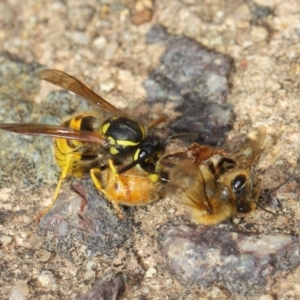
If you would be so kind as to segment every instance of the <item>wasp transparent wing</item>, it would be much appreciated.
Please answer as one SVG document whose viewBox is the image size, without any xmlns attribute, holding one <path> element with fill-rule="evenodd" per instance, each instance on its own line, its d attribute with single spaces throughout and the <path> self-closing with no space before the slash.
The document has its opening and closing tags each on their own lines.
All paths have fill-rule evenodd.
<svg viewBox="0 0 300 300">
<path fill-rule="evenodd" d="M 124 115 L 124 113 L 108 102 L 90 89 L 84 84 L 74 77 L 62 71 L 54 69 L 47 69 L 39 72 L 38 74 L 40 79 L 42 79 L 60 87 L 66 89 L 75 93 L 83 97 L 87 100 L 101 109 L 114 114 L 120 116 Z"/>
<path fill-rule="evenodd" d="M 41 135 L 56 138 L 62 138 L 72 140 L 76 140 L 100 145 L 104 147 L 109 146 L 107 140 L 105 136 L 95 132 L 78 130 L 66 127 L 53 125 L 43 124 L 18 123 L 6 123 L 4 124 L 0 124 L 0 129 L 20 134 L 23 134 L 33 136 L 37 136 Z"/>
</svg>

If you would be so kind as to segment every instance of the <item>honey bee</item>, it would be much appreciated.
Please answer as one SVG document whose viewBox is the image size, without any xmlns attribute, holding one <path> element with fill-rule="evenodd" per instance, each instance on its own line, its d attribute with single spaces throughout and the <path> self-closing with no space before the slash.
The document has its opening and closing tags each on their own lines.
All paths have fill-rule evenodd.
<svg viewBox="0 0 300 300">
<path fill-rule="evenodd" d="M 128 116 L 98 95 L 81 82 L 67 73 L 53 69 L 47 69 L 39 72 L 39 78 L 78 94 L 96 106 L 95 112 L 80 113 L 64 122 L 60 126 L 44 124 L 30 124 L 22 123 L 0 124 L 0 129 L 26 135 L 43 135 L 54 138 L 54 155 L 57 165 L 61 168 L 61 173 L 52 201 L 36 219 L 38 220 L 50 211 L 57 199 L 63 181 L 67 176 L 82 177 L 89 169 L 95 186 L 107 196 L 117 210 L 120 217 L 120 210 L 117 204 L 136 205 L 147 204 L 145 196 L 141 197 L 139 203 L 135 188 L 134 177 L 136 184 L 141 183 L 141 190 L 145 189 L 142 194 L 148 189 L 150 194 L 154 194 L 150 182 L 154 184 L 161 178 L 156 170 L 156 162 L 162 150 L 162 144 L 159 138 L 152 134 L 148 133 L 148 130 L 164 120 L 163 118 L 154 121 L 146 126 L 142 125 Z M 127 166 L 123 164 L 121 168 L 117 170 L 113 165 L 113 160 L 108 161 L 108 165 L 100 179 L 101 167 L 106 165 L 110 156 L 116 163 L 128 162 Z M 116 198 L 114 198 L 112 190 L 115 189 Z M 121 193 L 124 193 L 124 200 L 121 200 Z M 123 188 L 122 192 L 116 187 Z M 154 199 L 156 195 L 149 198 Z"/>
<path fill-rule="evenodd" d="M 232 155 L 226 153 L 221 150 L 211 150 L 213 155 L 205 160 L 201 158 L 201 152 L 202 146 L 194 144 L 187 152 L 192 151 L 186 156 L 190 155 L 189 159 L 180 160 L 170 172 L 170 187 L 176 194 L 176 198 L 189 209 L 192 221 L 197 224 L 211 225 L 219 223 L 232 216 L 238 213 L 248 213 L 256 208 L 261 189 L 261 180 L 251 169 L 251 165 L 259 153 L 266 134 L 266 130 L 264 126 L 260 126 L 250 133 L 239 147 L 238 151 Z M 204 155 L 203 158 L 208 157 Z"/>
</svg>

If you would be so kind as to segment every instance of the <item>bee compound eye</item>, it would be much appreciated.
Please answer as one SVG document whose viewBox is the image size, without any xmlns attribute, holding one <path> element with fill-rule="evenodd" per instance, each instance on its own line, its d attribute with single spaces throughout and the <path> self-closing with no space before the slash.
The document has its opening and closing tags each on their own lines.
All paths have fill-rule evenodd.
<svg viewBox="0 0 300 300">
<path fill-rule="evenodd" d="M 240 174 L 236 176 L 232 181 L 231 185 L 233 190 L 235 194 L 240 194 L 240 193 L 245 186 L 247 179 L 245 175 L 244 174 Z"/>
</svg>

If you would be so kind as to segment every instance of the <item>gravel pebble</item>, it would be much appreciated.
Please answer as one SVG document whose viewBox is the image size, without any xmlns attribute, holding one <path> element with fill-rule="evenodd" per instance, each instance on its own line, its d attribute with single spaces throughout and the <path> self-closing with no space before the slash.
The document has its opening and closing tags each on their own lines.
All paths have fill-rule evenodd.
<svg viewBox="0 0 300 300">
<path fill-rule="evenodd" d="M 26 282 L 24 281 L 18 281 L 13 288 L 12 288 L 10 293 L 9 300 L 26 300 L 29 295 L 29 288 Z"/>
</svg>

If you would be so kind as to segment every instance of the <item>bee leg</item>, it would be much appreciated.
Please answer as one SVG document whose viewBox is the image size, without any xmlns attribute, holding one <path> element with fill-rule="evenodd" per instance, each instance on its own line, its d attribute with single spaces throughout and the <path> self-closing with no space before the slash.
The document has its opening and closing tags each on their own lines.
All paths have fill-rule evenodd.
<svg viewBox="0 0 300 300">
<path fill-rule="evenodd" d="M 97 190 L 104 194 L 105 197 L 106 195 L 107 200 L 109 200 L 112 204 L 117 213 L 117 214 L 120 219 L 124 219 L 124 217 L 120 207 L 117 202 L 112 199 L 107 194 L 101 183 L 101 170 L 98 168 L 94 168 L 90 169 L 90 175 Z M 119 176 L 115 167 L 113 164 L 112 160 L 108 160 L 108 164 L 113 174 L 113 176 Z"/>
<path fill-rule="evenodd" d="M 74 162 L 75 161 L 79 161 L 81 158 L 81 154 L 77 153 L 73 153 L 69 155 L 68 155 L 66 159 L 66 163 L 63 169 L 58 182 L 57 185 L 54 196 L 53 196 L 52 200 L 49 204 L 35 219 L 38 223 L 39 222 L 41 218 L 47 214 L 51 209 L 57 200 L 61 186 L 63 181 L 70 173 L 71 167 Z"/>
</svg>

